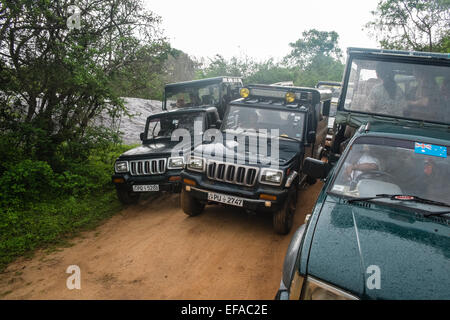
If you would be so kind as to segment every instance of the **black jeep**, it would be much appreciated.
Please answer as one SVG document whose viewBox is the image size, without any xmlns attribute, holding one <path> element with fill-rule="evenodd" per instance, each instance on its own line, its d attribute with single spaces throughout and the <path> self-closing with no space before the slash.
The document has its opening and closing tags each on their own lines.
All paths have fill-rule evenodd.
<svg viewBox="0 0 450 320">
<path fill-rule="evenodd" d="M 165 191 L 180 192 L 180 173 L 184 166 L 183 152 L 190 152 L 195 140 L 201 138 L 194 136 L 194 125 L 200 137 L 206 129 L 220 126 L 218 111 L 215 107 L 190 107 L 177 110 L 169 111 L 149 116 L 146 123 L 145 131 L 139 135 L 144 144 L 122 154 L 115 162 L 115 173 L 111 178 L 116 187 L 119 200 L 123 203 L 128 204 L 137 203 L 141 192 L 154 192 Z M 176 140 L 172 139 L 173 133 L 178 128 L 181 135 L 175 134 Z M 180 135 L 184 138 L 179 139 Z"/>
<path fill-rule="evenodd" d="M 333 142 L 334 137 L 337 129 L 337 124 L 336 126 L 335 120 L 337 109 L 341 88 L 341 83 L 332 81 L 319 81 L 316 86 L 316 88 L 321 89 L 329 89 L 332 93 L 332 97 L 329 117 L 328 118 L 328 131 L 325 144 L 327 151 L 329 151 Z"/>
<path fill-rule="evenodd" d="M 220 131 L 216 130 L 210 134 L 205 134 L 205 142 L 194 149 L 187 161 L 185 170 L 181 173 L 182 180 L 181 205 L 186 214 L 193 216 L 201 213 L 206 203 L 218 203 L 242 207 L 250 211 L 264 211 L 273 213 L 273 223 L 276 233 L 285 234 L 290 231 L 296 206 L 298 186 L 306 181 L 306 177 L 301 172 L 304 157 L 320 158 L 327 131 L 327 117 L 330 107 L 331 91 L 309 88 L 261 85 L 251 85 L 240 89 L 242 98 L 231 102 L 227 107 Z"/>
<path fill-rule="evenodd" d="M 213 106 L 217 108 L 220 117 L 222 120 L 226 105 L 233 100 L 239 98 L 239 90 L 242 86 L 242 82 L 241 78 L 233 77 L 218 77 L 168 84 L 165 87 L 165 92 L 162 110 L 169 110 L 187 107 L 204 106 Z"/>
</svg>

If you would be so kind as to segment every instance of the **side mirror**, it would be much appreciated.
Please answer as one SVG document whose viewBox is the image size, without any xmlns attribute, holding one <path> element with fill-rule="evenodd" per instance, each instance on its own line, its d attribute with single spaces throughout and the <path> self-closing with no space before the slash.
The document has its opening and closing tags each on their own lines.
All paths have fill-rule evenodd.
<svg viewBox="0 0 450 320">
<path fill-rule="evenodd" d="M 324 102 L 323 101 L 322 115 L 328 117 L 330 113 L 331 101 L 332 100 L 328 100 Z"/>
<path fill-rule="evenodd" d="M 304 162 L 302 171 L 307 175 L 313 178 L 318 179 L 325 179 L 328 175 L 329 172 L 331 168 L 330 164 L 313 158 L 307 157 Z"/>
<path fill-rule="evenodd" d="M 144 131 L 143 133 L 142 131 L 140 134 L 140 140 L 143 141 L 144 141 L 145 135 Z"/>
<path fill-rule="evenodd" d="M 316 131 L 309 131 L 307 135 L 307 143 L 314 143 L 316 139 Z"/>
</svg>

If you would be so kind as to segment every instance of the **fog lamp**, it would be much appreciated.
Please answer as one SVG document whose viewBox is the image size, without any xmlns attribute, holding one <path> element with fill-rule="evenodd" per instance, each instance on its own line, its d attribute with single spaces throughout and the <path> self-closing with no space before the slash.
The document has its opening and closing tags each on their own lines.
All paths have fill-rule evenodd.
<svg viewBox="0 0 450 320">
<path fill-rule="evenodd" d="M 287 103 L 292 103 L 294 102 L 296 97 L 295 93 L 291 92 L 287 92 L 285 96 L 285 99 Z"/>
<path fill-rule="evenodd" d="M 240 90 L 240 94 L 242 98 L 247 98 L 249 96 L 250 92 L 248 88 L 241 88 Z"/>
</svg>

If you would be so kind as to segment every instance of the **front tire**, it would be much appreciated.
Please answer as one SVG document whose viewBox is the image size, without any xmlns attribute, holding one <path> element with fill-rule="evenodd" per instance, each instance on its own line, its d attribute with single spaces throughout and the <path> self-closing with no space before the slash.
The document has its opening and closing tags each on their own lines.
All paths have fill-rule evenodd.
<svg viewBox="0 0 450 320">
<path fill-rule="evenodd" d="M 276 233 L 284 235 L 289 233 L 292 227 L 296 208 L 297 192 L 297 188 L 293 188 L 289 192 L 288 196 L 281 209 L 273 213 L 273 226 Z"/>
<path fill-rule="evenodd" d="M 190 216 L 195 216 L 201 214 L 205 206 L 205 205 L 201 203 L 196 199 L 191 196 L 184 188 L 182 188 L 181 193 L 180 199 L 181 207 L 185 214 L 186 214 Z"/>
<path fill-rule="evenodd" d="M 119 198 L 120 202 L 127 205 L 134 204 L 138 203 L 140 196 L 140 194 L 135 192 L 131 192 L 121 188 L 116 188 L 117 192 L 118 200 Z"/>
</svg>

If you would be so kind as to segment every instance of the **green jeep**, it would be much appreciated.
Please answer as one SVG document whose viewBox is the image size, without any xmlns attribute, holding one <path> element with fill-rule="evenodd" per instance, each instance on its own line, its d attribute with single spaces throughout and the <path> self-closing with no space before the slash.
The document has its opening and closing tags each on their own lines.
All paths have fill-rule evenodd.
<svg viewBox="0 0 450 320">
<path fill-rule="evenodd" d="M 325 183 L 311 214 L 293 236 L 286 256 L 277 299 L 450 299 L 450 185 L 450 56 L 442 54 L 350 48 L 336 120 L 341 127 L 336 143 L 343 143 L 347 146 L 335 165 L 314 159 L 305 159 L 303 171 L 311 177 L 324 179 Z"/>
</svg>

